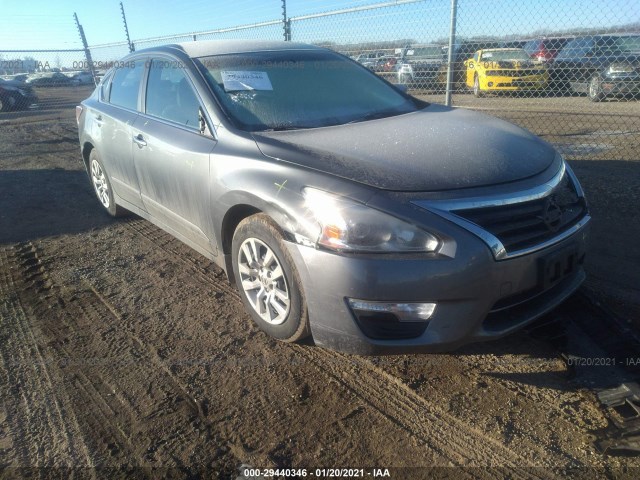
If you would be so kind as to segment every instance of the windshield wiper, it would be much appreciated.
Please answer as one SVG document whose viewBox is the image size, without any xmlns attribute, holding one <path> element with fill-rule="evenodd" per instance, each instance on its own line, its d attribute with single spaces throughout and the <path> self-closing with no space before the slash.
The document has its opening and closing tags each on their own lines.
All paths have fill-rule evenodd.
<svg viewBox="0 0 640 480">
<path fill-rule="evenodd" d="M 409 112 L 399 112 L 391 111 L 393 112 L 386 111 L 382 112 L 372 112 L 345 123 L 348 124 L 356 123 L 388 117 L 392 116 L 399 115 L 406 113 L 411 113 Z"/>
<path fill-rule="evenodd" d="M 278 126 L 261 130 L 256 131 L 259 132 L 268 132 L 283 131 L 296 130 L 313 128 L 315 127 L 309 126 L 308 126 L 286 125 L 282 125 L 284 126 Z"/>
</svg>

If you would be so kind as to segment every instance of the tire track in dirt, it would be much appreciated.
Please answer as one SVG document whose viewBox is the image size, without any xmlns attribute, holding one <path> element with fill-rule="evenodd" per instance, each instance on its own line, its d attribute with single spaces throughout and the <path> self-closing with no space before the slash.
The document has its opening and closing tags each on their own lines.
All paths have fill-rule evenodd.
<svg viewBox="0 0 640 480">
<path fill-rule="evenodd" d="M 185 255 L 185 251 L 179 251 L 177 246 L 186 248 L 191 252 L 196 252 L 180 243 L 177 239 L 153 224 L 143 219 L 136 219 L 122 223 L 128 230 L 144 240 L 168 253 L 175 259 L 193 271 L 199 278 L 207 283 L 211 286 L 215 293 L 223 295 L 228 294 L 240 300 L 241 298 L 238 292 L 227 280 L 224 272 L 207 259 L 198 253 L 195 254 L 200 258 L 198 260 L 189 255 Z M 203 262 L 197 261 L 200 259 L 207 262 L 208 266 L 203 266 Z"/>
<path fill-rule="evenodd" d="M 2 395 L 6 418 L 13 444 L 7 465 L 14 467 L 30 467 L 34 465 L 54 467 L 80 465 L 91 466 L 91 460 L 68 396 L 59 386 L 62 381 L 53 360 L 43 355 L 39 332 L 18 294 L 20 289 L 38 289 L 42 295 L 48 296 L 51 285 L 44 273 L 32 244 L 26 244 L 13 251 L 5 248 L 0 251 L 0 309 L 2 344 L 2 375 L 6 385 L 12 386 Z M 26 418 L 19 413 L 22 408 L 26 412 Z M 96 477 L 90 472 L 91 479 Z M 17 268 L 10 268 L 17 264 Z"/>
<path fill-rule="evenodd" d="M 35 432 L 29 435 L 32 424 L 42 417 L 27 411 L 26 419 L 16 416 L 24 425 L 20 434 L 11 437 L 25 440 L 29 443 L 44 445 L 56 452 L 60 450 L 51 432 L 66 432 L 65 418 L 73 418 L 77 438 L 81 428 L 90 445 L 91 457 L 87 453 L 84 461 L 69 462 L 73 466 L 101 466 L 126 465 L 130 467 L 146 466 L 167 467 L 154 462 L 156 457 L 171 458 L 177 470 L 189 472 L 194 465 L 208 466 L 193 455 L 194 444 L 220 443 L 219 435 L 203 413 L 201 408 L 157 355 L 135 336 L 121 327 L 119 314 L 94 287 L 72 290 L 52 284 L 48 277 L 41 253 L 31 243 L 18 247 L 14 260 L 3 256 L 5 263 L 19 264 L 13 270 L 16 282 L 3 282 L 3 289 L 33 306 L 32 319 L 24 318 L 24 323 L 38 323 L 56 362 L 64 372 L 64 385 L 56 384 L 58 394 L 64 395 L 67 405 L 71 396 L 73 405 L 57 415 L 55 424 L 44 433 Z M 224 451 L 213 469 L 221 471 L 236 467 L 241 462 Z M 42 466 L 45 459 L 24 446 L 20 456 L 31 464 Z M 173 431 L 168 435 L 151 436 L 151 440 L 141 433 L 151 431 L 162 432 Z M 18 345 L 26 344 L 24 337 L 13 342 Z M 8 312 L 8 318 L 21 318 L 14 312 Z M 47 421 L 52 424 L 53 413 L 47 412 Z M 72 411 L 86 412 L 76 419 Z M 31 376 L 36 382 L 44 376 L 37 374 Z M 95 358 L 96 353 L 103 354 L 105 358 Z M 38 384 L 36 391 L 46 389 Z M 10 365 L 5 371 L 13 371 Z"/>
<path fill-rule="evenodd" d="M 483 472 L 484 476 L 498 478 L 535 478 L 546 479 L 555 477 L 551 470 L 538 471 L 522 466 L 530 464 L 530 461 L 510 450 L 497 440 L 477 430 L 423 398 L 398 379 L 370 363 L 367 359 L 347 356 L 321 349 L 295 346 L 301 356 L 317 366 L 318 371 L 332 378 L 353 391 L 365 403 L 400 426 L 447 459 L 455 466 L 485 466 L 493 469 Z M 549 455 L 540 449 L 534 456 L 539 461 Z"/>
<path fill-rule="evenodd" d="M 326 377 L 337 381 L 357 395 L 363 403 L 368 405 L 395 424 L 414 435 L 436 452 L 457 466 L 484 465 L 495 468 L 496 477 L 500 478 L 508 475 L 526 478 L 550 478 L 553 472 L 546 470 L 538 476 L 533 470 L 523 466 L 531 463 L 534 457 L 539 464 L 553 465 L 553 461 L 543 449 L 538 449 L 529 461 L 515 453 L 497 440 L 468 425 L 422 397 L 400 380 L 362 358 L 349 358 L 341 354 L 316 348 L 294 346 L 295 351 Z M 215 291 L 224 294 L 230 294 L 239 300 L 239 293 L 228 284 L 223 274 L 214 278 L 196 261 L 185 256 L 175 245 L 181 245 L 172 236 L 144 220 L 136 220 L 126 224 L 131 231 L 168 253 L 193 271 Z"/>
</svg>

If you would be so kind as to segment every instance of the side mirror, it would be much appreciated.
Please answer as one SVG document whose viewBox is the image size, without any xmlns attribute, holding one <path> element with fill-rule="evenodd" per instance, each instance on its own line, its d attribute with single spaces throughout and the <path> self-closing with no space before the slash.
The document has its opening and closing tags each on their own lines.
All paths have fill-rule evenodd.
<svg viewBox="0 0 640 480">
<path fill-rule="evenodd" d="M 213 135 L 208 125 L 208 123 L 204 114 L 202 107 L 199 107 L 198 112 L 199 126 L 199 130 L 200 134 L 213 138 Z"/>
</svg>

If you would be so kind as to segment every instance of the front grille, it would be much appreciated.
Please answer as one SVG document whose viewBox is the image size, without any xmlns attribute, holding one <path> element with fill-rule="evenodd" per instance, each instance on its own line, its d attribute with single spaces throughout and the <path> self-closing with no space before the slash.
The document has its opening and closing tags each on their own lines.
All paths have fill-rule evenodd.
<svg viewBox="0 0 640 480">
<path fill-rule="evenodd" d="M 493 235 L 503 244 L 507 253 L 511 253 L 532 247 L 551 239 L 578 223 L 587 213 L 584 198 L 579 196 L 569 177 L 566 173 L 558 186 L 548 195 L 540 199 L 496 207 L 483 207 L 471 209 L 453 210 L 453 213 L 479 226 Z"/>
<path fill-rule="evenodd" d="M 540 75 L 544 73 L 544 72 L 538 69 L 524 69 L 522 70 L 505 70 L 487 71 L 486 74 L 488 76 L 501 76 L 517 78 L 522 77 L 536 75 Z"/>
</svg>

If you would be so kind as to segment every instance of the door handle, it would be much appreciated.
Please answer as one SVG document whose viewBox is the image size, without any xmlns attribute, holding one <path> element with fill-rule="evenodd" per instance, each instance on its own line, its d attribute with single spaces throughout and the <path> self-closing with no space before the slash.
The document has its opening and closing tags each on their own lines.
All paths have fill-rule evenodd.
<svg viewBox="0 0 640 480">
<path fill-rule="evenodd" d="M 147 145 L 147 143 L 144 139 L 143 135 L 141 134 L 139 134 L 133 137 L 133 141 L 141 148 Z"/>
<path fill-rule="evenodd" d="M 100 127 L 102 126 L 104 122 L 102 117 L 103 116 L 99 115 L 95 118 L 95 123 L 96 123 L 98 127 Z"/>
</svg>

